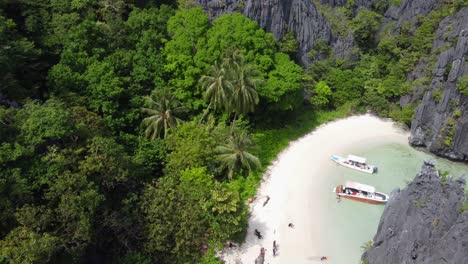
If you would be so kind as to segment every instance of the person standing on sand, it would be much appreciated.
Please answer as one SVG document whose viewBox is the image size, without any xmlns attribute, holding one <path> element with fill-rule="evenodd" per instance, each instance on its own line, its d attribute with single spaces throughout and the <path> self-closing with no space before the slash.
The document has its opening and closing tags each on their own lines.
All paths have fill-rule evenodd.
<svg viewBox="0 0 468 264">
<path fill-rule="evenodd" d="M 274 240 L 273 243 L 273 251 L 272 249 L 273 253 L 273 257 L 275 257 L 277 252 L 277 247 L 276 240 Z"/>
<path fill-rule="evenodd" d="M 256 235 L 258 239 L 262 239 L 262 236 L 260 232 L 256 229 L 254 231 L 255 237 Z"/>
<path fill-rule="evenodd" d="M 270 197 L 268 196 L 266 196 L 266 199 L 264 203 L 263 202 L 263 207 L 267 204 L 270 199 Z"/>
</svg>

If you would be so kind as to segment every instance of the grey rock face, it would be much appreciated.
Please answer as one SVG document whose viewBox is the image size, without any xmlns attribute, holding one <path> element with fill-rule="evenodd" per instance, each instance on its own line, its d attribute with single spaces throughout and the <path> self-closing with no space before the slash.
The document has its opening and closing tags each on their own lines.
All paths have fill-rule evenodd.
<svg viewBox="0 0 468 264">
<path fill-rule="evenodd" d="M 368 258 L 369 263 L 376 264 L 400 263 L 405 264 L 468 263 L 468 211 L 461 212 L 460 207 L 467 198 L 464 194 L 465 181 L 461 179 L 453 180 L 449 178 L 443 184 L 439 174 L 431 163 L 425 162 L 420 173 L 416 177 L 405 189 L 393 192 L 381 218 L 377 232 L 373 240 L 373 247 L 363 254 L 363 258 Z"/>
<path fill-rule="evenodd" d="M 399 28 L 403 22 L 408 22 L 413 23 L 420 15 L 425 16 L 427 15 L 439 5 L 443 2 L 439 0 L 402 0 L 400 6 L 390 6 L 385 13 L 385 17 L 390 20 L 398 21 L 397 26 Z"/>
<path fill-rule="evenodd" d="M 455 16 L 446 18 L 440 22 L 439 27 L 435 35 L 432 51 L 434 54 L 439 50 L 444 49 L 440 54 L 432 71 L 432 79 L 428 89 L 422 94 L 416 94 L 410 99 L 404 97 L 400 103 L 413 102 L 422 98 L 422 101 L 416 110 L 411 129 L 410 144 L 427 147 L 430 151 L 442 156 L 457 160 L 463 160 L 468 161 L 468 98 L 459 92 L 456 86 L 459 79 L 464 75 L 468 75 L 468 68 L 466 58 L 468 54 L 468 8 L 462 8 Z M 417 72 L 419 63 L 409 78 L 419 78 L 423 75 Z"/>
<path fill-rule="evenodd" d="M 260 27 L 273 34 L 279 40 L 289 31 L 294 32 L 299 46 L 298 56 L 303 64 L 308 65 L 310 62 L 306 54 L 313 48 L 314 43 L 320 39 L 331 45 L 337 42 L 338 38 L 333 36 L 329 23 L 319 12 L 311 0 L 209 0 L 196 0 L 197 3 L 208 12 L 210 19 L 213 19 L 225 13 L 240 12 L 246 16 L 258 22 Z M 341 41 L 338 46 L 342 50 L 348 50 L 347 46 L 351 45 L 349 41 Z M 338 54 L 348 54 L 344 52 L 338 52 Z"/>
</svg>

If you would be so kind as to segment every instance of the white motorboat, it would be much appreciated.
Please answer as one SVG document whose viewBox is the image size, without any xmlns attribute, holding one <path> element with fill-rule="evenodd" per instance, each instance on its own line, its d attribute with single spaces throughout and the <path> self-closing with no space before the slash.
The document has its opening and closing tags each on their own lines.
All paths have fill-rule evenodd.
<svg viewBox="0 0 468 264">
<path fill-rule="evenodd" d="M 366 158 L 360 157 L 354 155 L 350 155 L 346 158 L 336 155 L 332 155 L 331 158 L 332 160 L 341 165 L 346 167 L 364 172 L 372 174 L 377 172 L 377 167 L 366 163 Z"/>
<path fill-rule="evenodd" d="M 388 202 L 389 196 L 385 194 L 380 192 L 376 192 L 375 187 L 355 182 L 348 181 L 343 185 L 339 185 L 334 188 L 333 192 L 335 192 L 339 197 L 351 199 L 367 203 L 376 204 L 382 204 Z"/>
</svg>

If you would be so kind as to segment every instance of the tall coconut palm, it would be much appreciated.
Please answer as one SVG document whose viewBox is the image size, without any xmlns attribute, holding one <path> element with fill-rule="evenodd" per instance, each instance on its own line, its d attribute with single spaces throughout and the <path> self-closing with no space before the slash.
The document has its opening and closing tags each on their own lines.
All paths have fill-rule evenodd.
<svg viewBox="0 0 468 264">
<path fill-rule="evenodd" d="M 204 118 L 212 106 L 214 110 L 220 109 L 229 110 L 232 91 L 232 86 L 227 78 L 226 74 L 226 70 L 223 64 L 220 66 L 216 61 L 215 64 L 212 66 L 207 75 L 203 75 L 200 79 L 200 82 L 205 90 L 204 97 L 209 103 L 209 104 L 202 117 L 200 120 L 200 123 Z"/>
<path fill-rule="evenodd" d="M 256 87 L 261 81 L 260 74 L 254 65 L 245 63 L 243 56 L 240 54 L 234 54 L 233 58 L 229 57 L 229 77 L 232 87 L 231 110 L 235 113 L 232 126 L 233 128 L 238 114 L 244 114 L 255 111 L 254 110 L 259 101 L 259 97 L 257 92 Z"/>
<path fill-rule="evenodd" d="M 244 132 L 237 134 L 232 134 L 226 144 L 221 145 L 216 148 L 217 156 L 218 159 L 221 163 L 221 169 L 223 170 L 227 169 L 228 173 L 228 178 L 232 180 L 234 173 L 241 169 L 247 169 L 249 172 L 261 166 L 259 159 L 255 156 L 249 152 L 252 148 L 252 139 Z"/>
<path fill-rule="evenodd" d="M 171 93 L 169 89 L 165 88 L 160 90 L 154 90 L 151 95 L 144 98 L 146 107 L 142 108 L 142 112 L 150 116 L 143 119 L 142 123 L 145 128 L 145 136 L 153 140 L 161 136 L 166 137 L 169 130 L 182 122 L 178 117 L 178 115 L 185 111 L 185 107 L 181 105 Z"/>
</svg>

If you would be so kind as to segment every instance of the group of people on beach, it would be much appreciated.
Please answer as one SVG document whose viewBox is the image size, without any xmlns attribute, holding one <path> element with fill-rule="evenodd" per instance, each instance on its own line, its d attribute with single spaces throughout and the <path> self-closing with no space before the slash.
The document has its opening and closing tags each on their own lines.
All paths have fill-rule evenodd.
<svg viewBox="0 0 468 264">
<path fill-rule="evenodd" d="M 278 253 L 278 244 L 275 239 L 273 242 L 272 253 L 273 257 L 276 257 Z M 266 252 L 266 250 L 263 246 L 262 248 L 261 246 L 259 258 L 263 260 Z M 258 229 L 254 229 L 254 234 L 258 239 L 262 239 L 263 237 L 261 233 Z M 264 201 L 263 206 L 264 206 L 269 202 L 270 198 L 269 196 L 266 196 L 266 200 Z M 320 261 L 328 260 L 326 256 L 320 256 Z M 295 227 L 293 223 L 288 223 L 288 227 L 290 228 L 294 228 Z M 254 197 L 253 201 L 255 199 Z"/>
</svg>

